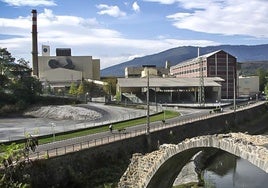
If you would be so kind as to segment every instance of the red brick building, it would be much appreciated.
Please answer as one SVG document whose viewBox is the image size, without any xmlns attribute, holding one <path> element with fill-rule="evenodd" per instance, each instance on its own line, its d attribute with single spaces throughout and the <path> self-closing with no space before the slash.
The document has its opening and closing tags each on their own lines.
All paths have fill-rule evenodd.
<svg viewBox="0 0 268 188">
<path fill-rule="evenodd" d="M 235 57 L 229 54 L 222 50 L 221 50 L 200 56 L 196 58 L 185 61 L 171 67 L 170 70 L 171 75 L 178 77 L 219 77 L 223 79 L 221 90 L 221 94 L 222 98 L 233 98 L 234 94 L 234 88 L 237 84 L 236 80 L 237 76 L 236 71 L 237 71 L 236 67 L 237 61 Z"/>
</svg>

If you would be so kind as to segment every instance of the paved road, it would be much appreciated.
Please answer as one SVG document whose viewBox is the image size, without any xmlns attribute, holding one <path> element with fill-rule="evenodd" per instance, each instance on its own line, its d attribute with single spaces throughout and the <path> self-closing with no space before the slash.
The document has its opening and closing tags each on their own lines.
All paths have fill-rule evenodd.
<svg viewBox="0 0 268 188">
<path fill-rule="evenodd" d="M 98 119 L 92 120 L 77 121 L 69 120 L 57 120 L 45 118 L 25 118 L 21 117 L 15 118 L 0 118 L 0 142 L 21 139 L 25 137 L 25 134 L 38 135 L 42 135 L 51 134 L 59 132 L 64 132 L 70 130 L 91 127 L 118 121 L 131 118 L 138 117 L 146 115 L 146 110 L 139 110 L 131 108 L 127 108 L 112 106 L 105 105 L 100 103 L 88 103 L 90 104 L 78 105 L 101 113 L 102 117 Z"/>
<path fill-rule="evenodd" d="M 52 155 L 56 155 L 56 153 L 64 153 L 69 152 L 65 150 L 67 150 L 72 151 L 77 150 L 82 148 L 110 142 L 114 140 L 118 140 L 125 137 L 129 137 L 134 135 L 137 134 L 143 134 L 145 133 L 147 124 L 140 124 L 142 125 L 132 126 L 134 127 L 129 127 L 123 132 L 118 132 L 118 130 L 114 130 L 112 134 L 107 128 L 107 131 L 105 132 L 95 134 L 81 137 L 74 138 L 70 139 L 42 145 L 38 146 L 36 152 L 41 154 L 38 155 L 44 156 L 46 151 L 49 150 L 54 154 Z M 172 119 L 167 119 L 166 121 L 166 125 L 163 125 L 162 121 L 156 122 L 152 122 L 150 123 L 150 127 L 152 130 L 161 126 L 169 126 L 179 121 L 183 123 L 184 121 L 209 114 L 209 110 L 207 109 L 198 109 L 182 108 L 178 108 L 180 109 L 174 109 L 180 112 L 181 116 L 176 117 Z M 175 110 L 171 107 L 169 107 L 165 109 L 173 110 Z M 82 146 L 83 144 L 87 146 Z"/>
</svg>

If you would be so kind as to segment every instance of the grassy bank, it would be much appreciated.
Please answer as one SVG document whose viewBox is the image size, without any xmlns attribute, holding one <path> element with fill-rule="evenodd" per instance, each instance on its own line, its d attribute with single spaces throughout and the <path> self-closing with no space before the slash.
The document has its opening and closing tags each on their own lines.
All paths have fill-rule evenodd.
<svg viewBox="0 0 268 188">
<path fill-rule="evenodd" d="M 97 133 L 104 132 L 109 130 L 108 126 L 107 124 L 106 126 L 96 127 L 80 130 L 70 133 L 62 134 L 58 135 L 56 134 L 55 140 L 58 141 L 77 137 L 84 136 Z M 145 116 L 144 118 L 140 118 L 133 120 L 126 121 L 117 123 L 114 123 L 113 126 L 114 130 L 118 130 L 142 124 L 145 124 L 147 120 Z M 168 119 L 179 116 L 179 112 L 173 111 L 165 111 L 162 113 L 150 116 L 150 122 L 154 122 L 163 120 L 164 116 L 164 112 L 165 114 L 165 118 Z M 39 139 L 39 144 L 43 144 L 51 142 L 53 142 L 53 137 L 51 134 L 51 137 Z"/>
</svg>

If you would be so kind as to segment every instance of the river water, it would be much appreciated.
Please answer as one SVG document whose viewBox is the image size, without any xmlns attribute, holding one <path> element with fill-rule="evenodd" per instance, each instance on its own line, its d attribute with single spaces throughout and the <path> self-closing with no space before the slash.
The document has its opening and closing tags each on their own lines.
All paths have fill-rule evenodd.
<svg viewBox="0 0 268 188">
<path fill-rule="evenodd" d="M 226 152 L 222 152 L 222 153 L 213 159 L 203 173 L 204 177 L 205 185 L 204 187 L 209 188 L 260 188 L 268 187 L 268 173 L 265 172 L 249 162 L 248 161 Z M 268 136 L 268 132 L 263 134 Z"/>
<path fill-rule="evenodd" d="M 245 160 L 237 157 L 231 154 L 225 152 L 215 158 L 212 162 L 206 169 L 204 172 L 205 187 L 208 188 L 261 188 L 268 187 L 268 173 L 267 173 Z"/>
</svg>

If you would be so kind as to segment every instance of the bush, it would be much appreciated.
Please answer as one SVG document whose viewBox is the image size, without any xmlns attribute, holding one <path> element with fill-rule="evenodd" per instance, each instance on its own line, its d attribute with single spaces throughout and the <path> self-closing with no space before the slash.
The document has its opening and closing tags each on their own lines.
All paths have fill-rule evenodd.
<svg viewBox="0 0 268 188">
<path fill-rule="evenodd" d="M 0 107 L 0 115 L 5 115 L 13 112 L 17 112 L 18 111 L 18 107 L 15 105 L 4 105 L 4 107 L 3 105 L 1 109 Z"/>
</svg>

